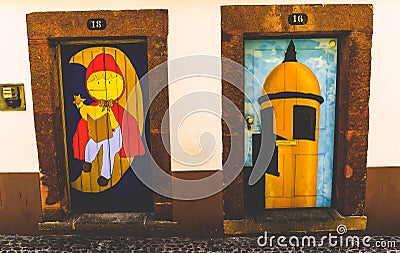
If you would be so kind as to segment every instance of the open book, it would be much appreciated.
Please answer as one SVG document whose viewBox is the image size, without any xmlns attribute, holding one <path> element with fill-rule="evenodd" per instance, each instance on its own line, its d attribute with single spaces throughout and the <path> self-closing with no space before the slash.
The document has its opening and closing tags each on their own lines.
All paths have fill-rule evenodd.
<svg viewBox="0 0 400 253">
<path fill-rule="evenodd" d="M 88 113 L 87 117 L 88 127 L 88 131 L 89 137 L 93 139 L 96 142 L 98 142 L 111 138 L 113 135 L 111 124 L 110 116 L 108 113 L 104 115 L 97 119 L 93 119 Z"/>
</svg>

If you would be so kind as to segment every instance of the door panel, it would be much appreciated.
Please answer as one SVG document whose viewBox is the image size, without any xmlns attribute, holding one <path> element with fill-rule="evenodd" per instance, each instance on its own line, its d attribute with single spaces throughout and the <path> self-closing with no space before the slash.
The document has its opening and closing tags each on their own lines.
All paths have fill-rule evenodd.
<svg viewBox="0 0 400 253">
<path fill-rule="evenodd" d="M 316 180 L 315 182 L 316 177 L 312 177 L 312 175 L 309 175 L 317 172 L 311 170 L 318 161 L 318 155 L 312 155 L 306 154 L 308 155 L 295 155 L 295 165 L 294 186 L 295 184 L 294 191 L 294 196 L 310 196 L 310 198 L 314 198 L 315 203 L 316 189 Z"/>
<path fill-rule="evenodd" d="M 322 104 L 318 105 L 317 118 L 315 123 L 317 146 L 317 151 L 308 144 L 306 138 L 300 138 L 298 146 L 279 147 L 278 170 L 281 176 L 279 177 L 267 174 L 265 178 L 265 204 L 266 208 L 312 206 L 322 207 L 331 205 L 334 145 L 335 123 L 337 56 L 337 38 L 316 38 L 314 39 L 294 39 L 297 62 L 303 64 L 309 68 L 319 81 L 320 95 L 324 100 Z M 262 127 L 258 115 L 260 111 L 260 106 L 257 101 L 262 95 L 262 84 L 272 70 L 283 62 L 290 39 L 259 39 L 245 41 L 245 66 L 256 78 L 261 84 L 252 83 L 245 78 L 245 115 L 254 118 L 254 122 L 251 128 L 245 128 L 245 150 L 249 152 L 245 156 L 245 166 L 252 167 L 254 162 L 252 147 L 252 136 L 261 132 Z M 314 102 L 308 102 L 302 98 L 272 100 L 275 114 L 275 130 L 283 136 L 276 136 L 289 141 L 300 136 L 293 136 L 294 130 L 294 120 L 293 107 L 298 106 L 309 106 L 313 108 L 317 106 Z M 280 92 L 305 90 L 307 86 L 306 82 L 298 82 L 304 70 L 293 71 L 288 68 L 284 72 L 291 71 L 291 75 L 287 74 L 275 76 L 273 82 L 282 84 Z M 296 120 L 301 123 L 306 115 L 298 115 L 302 116 Z M 301 133 L 303 126 L 297 129 L 297 134 Z M 309 169 L 313 165 L 316 169 Z M 310 124 L 309 131 L 313 128 Z"/>
<path fill-rule="evenodd" d="M 275 197 L 284 196 L 286 192 L 284 186 L 284 182 L 283 180 L 279 180 L 279 177 L 270 176 L 266 176 L 268 177 L 266 181 L 267 186 L 265 187 L 272 189 L 271 191 L 266 191 L 265 194 L 268 197 Z M 285 168 L 286 163 L 290 162 L 291 161 L 286 159 L 285 155 L 279 153 L 278 158 L 278 164 L 280 164 L 282 169 L 281 169 L 280 173 L 283 175 L 290 173 L 290 171 L 285 170 L 286 166 Z"/>
<path fill-rule="evenodd" d="M 149 152 L 143 144 L 149 132 L 149 125 L 143 114 L 143 104 L 148 104 L 148 88 L 146 83 L 139 83 L 139 79 L 147 72 L 147 48 L 145 39 L 135 43 L 93 44 L 75 45 L 71 44 L 61 45 L 60 49 L 66 137 L 69 178 L 71 187 L 71 198 L 72 212 L 76 213 L 89 212 L 116 212 L 151 211 L 153 207 L 153 193 L 141 183 L 134 173 L 135 168 L 145 168 L 150 166 Z"/>
</svg>

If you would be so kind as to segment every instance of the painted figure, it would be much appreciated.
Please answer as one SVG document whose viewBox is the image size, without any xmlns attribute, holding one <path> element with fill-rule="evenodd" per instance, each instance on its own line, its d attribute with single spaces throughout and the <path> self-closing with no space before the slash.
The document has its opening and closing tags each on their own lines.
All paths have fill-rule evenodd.
<svg viewBox="0 0 400 253">
<path fill-rule="evenodd" d="M 127 157 L 142 156 L 145 152 L 140 133 L 137 123 L 134 117 L 127 112 L 123 107 L 118 104 L 118 100 L 125 94 L 126 87 L 124 77 L 113 56 L 103 53 L 96 56 L 87 67 L 85 83 L 88 94 L 96 101 L 89 105 L 84 103 L 86 99 L 81 97 L 80 94 L 74 96 L 74 103 L 80 112 L 81 118 L 77 126 L 73 139 L 73 149 L 75 159 L 84 160 L 82 168 L 83 172 L 90 172 L 92 168 L 92 164 L 102 148 L 102 157 L 101 174 L 96 182 L 101 186 L 105 186 L 108 184 L 113 172 L 115 156 L 118 152 L 120 157 Z"/>
</svg>

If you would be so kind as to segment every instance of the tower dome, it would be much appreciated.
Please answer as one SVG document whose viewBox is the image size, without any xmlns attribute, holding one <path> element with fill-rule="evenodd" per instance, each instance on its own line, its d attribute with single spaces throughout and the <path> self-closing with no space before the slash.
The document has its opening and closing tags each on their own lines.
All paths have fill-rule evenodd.
<svg viewBox="0 0 400 253">
<path fill-rule="evenodd" d="M 314 73 L 305 65 L 299 62 L 297 62 L 295 48 L 292 39 L 289 45 L 285 56 L 285 60 L 279 65 L 272 70 L 264 81 L 262 95 L 266 95 L 270 96 L 274 94 L 283 93 L 295 93 L 308 94 L 320 97 L 322 99 L 320 96 L 320 89 L 318 81 Z"/>
</svg>

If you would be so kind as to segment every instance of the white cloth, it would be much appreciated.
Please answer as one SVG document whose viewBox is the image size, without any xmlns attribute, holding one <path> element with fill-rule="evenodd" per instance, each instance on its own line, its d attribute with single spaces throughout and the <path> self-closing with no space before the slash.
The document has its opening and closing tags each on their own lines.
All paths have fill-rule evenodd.
<svg viewBox="0 0 400 253">
<path fill-rule="evenodd" d="M 102 145 L 103 147 L 103 159 L 102 163 L 101 176 L 105 177 L 106 179 L 110 179 L 111 177 L 114 165 L 115 155 L 121 150 L 122 146 L 122 138 L 121 129 L 119 125 L 114 131 L 112 137 L 96 143 L 93 139 L 89 139 L 89 140 L 85 148 L 85 161 L 91 163 L 94 161 Z"/>
</svg>

